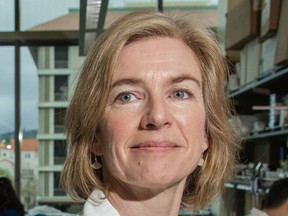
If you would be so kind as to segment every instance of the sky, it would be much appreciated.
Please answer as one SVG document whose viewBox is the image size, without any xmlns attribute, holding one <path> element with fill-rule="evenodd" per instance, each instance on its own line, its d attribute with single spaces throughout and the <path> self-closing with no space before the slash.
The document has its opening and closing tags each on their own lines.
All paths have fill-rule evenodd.
<svg viewBox="0 0 288 216">
<path fill-rule="evenodd" d="M 38 128 L 38 82 L 37 69 L 29 51 L 28 47 L 21 47 L 21 64 L 20 68 L 21 72 L 21 128 L 28 130 Z M 14 48 L 11 46 L 0 46 L 0 134 L 13 131 L 14 129 L 14 78 Z M 31 0 L 21 0 L 20 3 L 21 30 L 25 30 L 49 20 L 67 14 L 70 8 L 79 8 L 79 0 L 51 0 L 47 1 Z M 14 23 L 13 19 L 14 15 L 14 1 L 0 0 L 0 31 L 12 31 L 14 28 Z M 116 7 L 125 5 L 125 2 L 156 2 L 156 0 L 110 0 L 109 2 L 110 6 Z M 207 0 L 212 4 L 217 4 L 218 0 Z M 185 0 L 188 1 L 200 1 L 198 0 Z M 166 1 L 176 1 L 174 0 L 163 0 Z"/>
<path fill-rule="evenodd" d="M 130 2 L 134 3 L 137 2 L 135 3 L 148 2 L 153 2 L 151 3 L 155 2 L 156 4 L 157 0 L 109 0 L 109 5 L 113 7 L 121 7 L 125 5 L 125 3 L 132 3 Z M 181 2 L 197 2 L 201 1 L 206 2 L 209 4 L 214 5 L 218 4 L 218 1 L 220 0 L 181 0 Z M 163 4 L 165 5 L 165 2 L 175 2 L 178 0 L 163 0 Z"/>
<path fill-rule="evenodd" d="M 38 86 L 37 69 L 33 61 L 29 51 L 26 47 L 21 47 L 21 61 L 20 65 L 21 71 L 21 113 L 22 118 L 21 120 L 24 124 L 26 129 L 34 129 L 38 127 L 38 112 L 37 108 L 38 98 Z M 14 105 L 15 107 L 14 98 L 14 77 L 14 47 L 0 47 L 0 63 L 1 67 L 0 92 L 0 133 L 9 131 L 14 130 Z"/>
</svg>

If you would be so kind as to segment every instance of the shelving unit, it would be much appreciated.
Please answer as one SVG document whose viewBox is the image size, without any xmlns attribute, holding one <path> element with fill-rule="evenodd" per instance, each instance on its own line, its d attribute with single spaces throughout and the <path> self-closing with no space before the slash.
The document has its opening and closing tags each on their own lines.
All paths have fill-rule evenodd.
<svg viewBox="0 0 288 216">
<path fill-rule="evenodd" d="M 227 14 L 225 14 L 225 48 L 227 57 L 234 65 L 235 73 L 230 78 L 227 87 L 233 89 L 228 96 L 235 108 L 235 116 L 241 120 L 241 132 L 243 140 L 243 149 L 240 154 L 240 163 L 238 169 L 238 176 L 233 180 L 225 185 L 227 189 L 223 197 L 223 201 L 221 205 L 224 209 L 221 215 L 226 216 L 233 215 L 238 216 L 247 215 L 253 206 L 261 209 L 261 203 L 262 199 L 272 183 L 280 177 L 288 176 L 288 161 L 285 166 L 283 162 L 288 154 L 288 119 L 287 115 L 288 107 L 286 96 L 288 93 L 288 79 L 287 32 L 286 24 L 287 16 L 286 10 L 288 6 L 285 1 L 263 1 L 256 1 L 244 0 L 236 1 L 232 0 L 228 1 Z M 240 88 L 234 90 L 237 86 L 236 78 L 238 75 Z"/>
<path fill-rule="evenodd" d="M 288 78 L 288 65 L 287 65 L 285 66 L 284 66 L 272 69 L 267 75 L 259 78 L 255 81 L 246 85 L 243 87 L 237 90 L 230 93 L 229 98 L 241 97 L 242 96 L 249 94 L 258 94 L 255 91 L 256 88 L 267 88 L 271 91 L 281 92 L 286 91 L 287 94 L 288 82 L 287 84 Z"/>
<path fill-rule="evenodd" d="M 256 113 L 252 109 L 253 106 L 258 105 L 269 105 L 269 99 L 268 95 L 272 93 L 283 95 L 288 93 L 288 65 L 277 68 L 274 68 L 270 73 L 265 76 L 261 77 L 254 81 L 244 86 L 239 89 L 234 91 L 229 94 L 229 98 L 233 101 L 238 113 L 241 114 L 247 114 Z M 246 103 L 240 103 L 244 101 Z"/>
<path fill-rule="evenodd" d="M 280 159 L 281 149 L 287 149 L 288 141 L 288 121 L 287 123 L 271 128 L 268 127 L 268 122 L 263 130 L 255 132 L 251 132 L 243 135 L 243 150 L 240 156 L 242 165 L 244 164 L 255 163 L 255 167 L 258 162 L 268 163 L 270 172 L 275 174 L 267 177 L 257 176 L 257 190 L 255 193 L 253 186 L 253 176 L 245 175 L 243 171 L 239 173 L 233 181 L 225 184 L 227 191 L 225 197 L 224 196 L 226 208 L 231 208 L 229 213 L 236 212 L 236 215 L 242 215 L 247 213 L 247 210 L 256 205 L 254 200 L 256 199 L 260 208 L 261 204 L 261 201 L 271 185 L 277 178 L 279 178 L 277 169 L 279 169 L 280 165 L 279 161 Z M 288 93 L 288 65 L 272 69 L 269 73 L 246 85 L 234 91 L 230 92 L 229 98 L 234 104 L 237 115 L 265 115 L 267 122 L 269 119 L 269 110 L 254 110 L 252 106 L 269 106 L 270 100 L 270 94 L 276 94 L 282 97 Z"/>
<path fill-rule="evenodd" d="M 240 115 L 255 115 L 262 114 L 266 115 L 267 120 L 269 115 L 268 111 L 253 110 L 253 106 L 269 106 L 269 95 L 274 93 L 282 96 L 282 97 L 288 93 L 288 66 L 286 65 L 278 68 L 275 68 L 267 75 L 258 79 L 253 82 L 248 84 L 237 90 L 230 93 L 229 97 L 234 104 L 237 112 Z M 247 155 L 243 162 L 256 162 L 257 160 L 261 160 L 261 158 L 255 158 L 255 145 L 259 145 L 259 143 L 262 143 L 262 146 L 269 145 L 269 148 L 265 148 L 267 152 L 263 152 L 263 154 L 268 153 L 272 157 L 268 157 L 272 161 L 265 161 L 275 168 L 279 165 L 279 159 L 280 155 L 276 152 L 282 147 L 285 148 L 288 143 L 288 121 L 283 125 L 278 126 L 273 128 L 268 128 L 268 122 L 266 122 L 266 126 L 262 131 L 254 132 L 248 134 L 243 137 L 243 139 L 245 142 L 244 146 L 245 151 L 243 155 Z"/>
<path fill-rule="evenodd" d="M 251 192 L 252 190 L 251 182 L 251 178 L 249 178 L 245 176 L 236 176 L 236 178 L 234 182 L 230 182 L 225 184 L 226 189 L 227 188 L 230 188 L 244 191 Z M 275 180 L 274 178 L 264 178 L 260 179 L 262 180 L 261 184 L 261 188 L 259 188 L 258 193 L 264 195 L 262 194 L 266 194 L 268 192 L 269 188 L 271 185 Z"/>
<path fill-rule="evenodd" d="M 279 130 L 264 132 L 266 131 L 259 133 L 243 137 L 243 139 L 248 141 L 251 140 L 261 139 L 268 138 L 275 138 L 285 136 L 285 137 L 288 136 L 288 129 L 283 129 L 279 128 Z"/>
</svg>

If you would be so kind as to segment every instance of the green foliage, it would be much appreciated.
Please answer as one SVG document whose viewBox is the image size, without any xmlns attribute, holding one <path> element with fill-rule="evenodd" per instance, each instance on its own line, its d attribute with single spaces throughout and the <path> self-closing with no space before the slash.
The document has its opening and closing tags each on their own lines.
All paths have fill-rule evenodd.
<svg viewBox="0 0 288 216">
<path fill-rule="evenodd" d="M 6 177 L 10 179 L 11 180 L 12 180 L 12 176 L 11 175 L 7 170 L 0 168 L 0 177 Z"/>
<path fill-rule="evenodd" d="M 35 130 L 25 130 L 25 129 L 21 132 L 23 133 L 23 137 L 24 139 L 27 138 L 36 138 L 38 130 L 37 132 L 36 128 Z M 7 140 L 5 141 L 10 142 L 10 139 L 14 139 L 14 132 L 8 132 L 6 133 L 0 134 L 0 140 Z"/>
</svg>

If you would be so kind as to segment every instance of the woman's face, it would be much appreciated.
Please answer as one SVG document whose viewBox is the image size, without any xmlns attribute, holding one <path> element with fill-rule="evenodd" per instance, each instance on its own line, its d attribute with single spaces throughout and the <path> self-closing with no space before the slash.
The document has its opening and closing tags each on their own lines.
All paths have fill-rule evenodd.
<svg viewBox="0 0 288 216">
<path fill-rule="evenodd" d="M 103 122 L 100 127 L 99 138 L 95 146 L 95 152 L 102 157 L 104 169 L 105 181 L 111 183 L 113 188 L 121 188 L 124 184 L 126 188 L 136 189 L 147 189 L 154 190 L 166 188 L 185 182 L 187 176 L 195 169 L 202 154 L 208 147 L 205 131 L 205 115 L 202 91 L 202 79 L 196 56 L 192 50 L 181 41 L 170 38 L 154 38 L 134 42 L 126 46 L 121 52 L 113 75 L 112 84 Z"/>
</svg>

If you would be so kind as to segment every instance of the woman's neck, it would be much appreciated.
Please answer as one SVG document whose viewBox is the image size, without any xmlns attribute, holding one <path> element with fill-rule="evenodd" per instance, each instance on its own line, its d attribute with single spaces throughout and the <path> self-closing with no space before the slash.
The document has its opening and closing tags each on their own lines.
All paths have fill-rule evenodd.
<svg viewBox="0 0 288 216">
<path fill-rule="evenodd" d="M 122 190 L 118 187 L 117 191 L 115 190 L 109 190 L 108 200 L 117 210 L 121 216 L 148 216 L 178 216 L 179 210 L 181 204 L 183 192 L 185 185 L 185 179 L 182 182 L 162 191 L 160 190 L 154 190 L 150 188 L 146 189 L 140 188 L 142 189 L 136 188 L 132 190 Z"/>
</svg>

